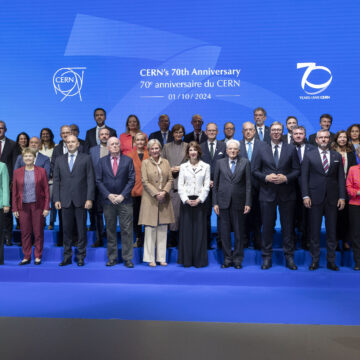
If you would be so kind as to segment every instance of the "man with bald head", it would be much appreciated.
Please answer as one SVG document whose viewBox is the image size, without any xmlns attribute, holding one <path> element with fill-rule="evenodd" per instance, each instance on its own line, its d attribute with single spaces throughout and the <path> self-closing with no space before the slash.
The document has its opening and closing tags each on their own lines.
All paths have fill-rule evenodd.
<svg viewBox="0 0 360 360">
<path fill-rule="evenodd" d="M 29 147 L 36 151 L 35 164 L 35 166 L 41 167 L 45 169 L 47 175 L 49 178 L 50 170 L 50 158 L 38 152 L 41 148 L 41 142 L 39 138 L 35 136 L 30 139 L 29 143 Z M 21 153 L 17 158 L 14 166 L 14 170 L 15 170 L 25 165 Z"/>
<path fill-rule="evenodd" d="M 83 266 L 86 254 L 87 234 L 86 222 L 87 216 L 87 212 L 92 206 L 95 194 L 95 186 L 93 166 L 89 155 L 79 152 L 79 142 L 76 136 L 69 134 L 66 138 L 67 153 L 57 157 L 54 168 L 53 185 L 53 197 L 56 209 L 62 211 L 63 240 L 64 248 L 64 256 L 63 261 L 58 265 L 63 266 L 72 264 L 72 240 L 74 221 L 75 220 L 78 236 L 78 243 L 77 262 L 78 266 Z"/>
<path fill-rule="evenodd" d="M 205 142 L 207 139 L 207 135 L 202 130 L 203 120 L 201 115 L 197 114 L 196 114 L 192 116 L 192 120 L 191 123 L 193 127 L 194 131 L 185 135 L 184 140 L 184 142 L 189 143 L 192 141 L 197 141 L 199 144 Z"/>
<path fill-rule="evenodd" d="M 133 256 L 133 211 L 131 191 L 135 184 L 135 172 L 132 159 L 124 155 L 120 155 L 120 142 L 118 138 L 114 137 L 110 137 L 107 144 L 109 155 L 105 156 L 100 159 L 96 168 L 96 184 L 101 195 L 106 226 L 107 238 L 107 249 L 108 261 L 105 266 L 113 266 L 117 264 L 118 260 L 117 240 L 116 231 L 118 217 L 121 232 L 122 250 L 122 257 L 126 267 L 130 268 L 134 267 L 132 260 Z"/>
</svg>

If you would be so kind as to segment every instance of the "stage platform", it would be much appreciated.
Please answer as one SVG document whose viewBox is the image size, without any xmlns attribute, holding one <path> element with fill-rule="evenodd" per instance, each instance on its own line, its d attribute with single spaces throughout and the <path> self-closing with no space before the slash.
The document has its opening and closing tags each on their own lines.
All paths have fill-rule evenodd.
<svg viewBox="0 0 360 360">
<path fill-rule="evenodd" d="M 62 248 L 56 247 L 56 232 L 46 230 L 43 263 L 39 266 L 33 265 L 17 266 L 23 255 L 19 246 L 5 247 L 5 265 L 0 267 L 0 292 L 7 295 L 0 297 L 0 316 L 104 319 L 184 321 L 300 324 L 360 325 L 360 308 L 355 305 L 360 301 L 360 274 L 354 271 L 351 252 L 337 252 L 337 264 L 342 266 L 338 273 L 326 269 L 326 250 L 322 249 L 320 269 L 311 273 L 308 269 L 311 259 L 308 251 L 296 250 L 295 258 L 300 270 L 294 271 L 285 268 L 280 235 L 275 233 L 273 267 L 267 271 L 260 270 L 261 252 L 246 248 L 243 269 L 237 270 L 233 268 L 221 269 L 222 255 L 221 250 L 209 250 L 209 266 L 205 268 L 184 268 L 176 263 L 177 248 L 168 248 L 168 266 L 152 268 L 141 262 L 142 249 L 134 249 L 134 269 L 128 269 L 121 262 L 113 267 L 106 267 L 106 248 L 91 248 L 94 238 L 93 232 L 88 233 L 89 241 L 85 266 L 80 268 L 75 263 L 65 267 L 57 266 L 62 258 Z"/>
</svg>

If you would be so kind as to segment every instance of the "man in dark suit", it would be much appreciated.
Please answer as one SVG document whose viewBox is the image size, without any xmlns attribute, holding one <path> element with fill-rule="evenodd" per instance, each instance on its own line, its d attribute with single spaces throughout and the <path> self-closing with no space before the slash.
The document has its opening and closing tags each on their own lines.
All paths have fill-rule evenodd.
<svg viewBox="0 0 360 360">
<path fill-rule="evenodd" d="M 5 136 L 7 129 L 5 121 L 0 121 L 0 161 L 7 165 L 10 181 L 10 186 L 12 180 L 14 164 L 17 156 L 21 153 L 16 143 Z M 12 245 L 11 237 L 12 239 L 13 221 L 13 217 L 11 209 L 8 212 L 4 213 L 4 223 L 3 232 L 0 236 L 3 236 L 3 242 L 8 246 Z M 11 192 L 10 194 L 10 204 L 11 202 Z"/>
<path fill-rule="evenodd" d="M 270 143 L 270 131 L 269 127 L 264 125 L 267 115 L 266 110 L 261 107 L 259 107 L 254 110 L 254 113 L 255 129 L 256 131 L 255 138 L 261 141 L 263 141 L 267 143 Z"/>
<path fill-rule="evenodd" d="M 244 158 L 239 157 L 239 142 L 236 140 L 230 140 L 227 144 L 227 153 L 228 157 L 221 159 L 216 162 L 214 174 L 213 199 L 213 204 L 215 213 L 220 216 L 221 230 L 221 239 L 224 256 L 224 262 L 221 268 L 226 268 L 234 264 L 235 269 L 241 269 L 244 255 L 244 240 L 243 236 L 244 232 L 244 219 L 246 214 L 250 212 L 251 202 L 251 173 L 249 161 Z M 231 227 L 234 231 L 234 250 L 232 253 L 231 240 Z"/>
<path fill-rule="evenodd" d="M 294 259 L 295 242 L 292 235 L 294 219 L 294 213 L 296 200 L 295 183 L 300 173 L 300 166 L 298 157 L 294 146 L 286 144 L 282 142 L 283 125 L 278 122 L 273 122 L 270 128 L 270 133 L 271 141 L 270 145 L 264 143 L 256 157 L 253 169 L 253 174 L 258 180 L 260 184 L 260 190 L 259 197 L 263 227 L 262 247 L 263 263 L 261 267 L 264 271 L 272 266 L 272 251 L 273 227 L 276 215 L 277 206 L 279 207 L 280 217 L 283 239 L 283 247 L 287 267 L 292 270 L 297 269 Z"/>
<path fill-rule="evenodd" d="M 192 141 L 196 141 L 200 144 L 206 141 L 207 140 L 207 136 L 202 130 L 203 121 L 201 115 L 197 114 L 196 114 L 194 115 L 193 115 L 191 123 L 194 129 L 194 131 L 185 135 L 184 140 L 184 142 L 189 143 Z"/>
<path fill-rule="evenodd" d="M 94 110 L 94 118 L 97 124 L 97 126 L 88 130 L 87 131 L 85 141 L 86 142 L 89 149 L 92 147 L 100 144 L 99 134 L 99 130 L 104 127 L 108 129 L 109 129 L 111 138 L 112 136 L 117 137 L 116 131 L 113 129 L 105 125 L 106 117 L 106 111 L 102 108 L 98 108 Z"/>
<path fill-rule="evenodd" d="M 220 159 L 224 158 L 226 154 L 226 147 L 225 143 L 217 140 L 218 129 L 216 123 L 208 123 L 206 127 L 206 132 L 207 140 L 200 145 L 202 152 L 201 160 L 210 165 L 210 192 L 206 200 L 207 218 L 208 249 L 211 249 L 211 225 L 212 203 L 212 192 L 214 175 L 216 162 Z M 217 242 L 219 248 L 220 242 L 220 238 L 221 226 L 218 219 L 218 224 L 217 228 L 218 236 Z"/>
<path fill-rule="evenodd" d="M 312 258 L 312 263 L 308 270 L 315 270 L 319 267 L 320 249 L 320 237 L 322 218 L 324 213 L 325 219 L 327 246 L 327 268 L 337 271 L 339 269 L 335 262 L 336 248 L 336 234 L 337 212 L 344 209 L 346 192 L 345 187 L 345 177 L 342 157 L 338 152 L 328 149 L 330 140 L 330 132 L 327 130 L 318 130 L 316 138 L 317 148 L 305 154 L 302 164 L 301 171 L 301 184 L 303 200 L 305 207 L 309 209 L 311 230 L 310 251 Z"/>
<path fill-rule="evenodd" d="M 225 138 L 222 140 L 221 141 L 225 142 L 225 145 L 229 140 L 234 139 L 235 129 L 235 124 L 231 122 L 226 122 L 224 125 L 224 132 Z"/>
<path fill-rule="evenodd" d="M 293 143 L 293 139 L 292 132 L 293 128 L 298 125 L 298 121 L 296 117 L 294 116 L 288 116 L 286 120 L 286 126 L 288 133 L 283 135 L 282 140 L 284 143 L 291 144 Z"/>
<path fill-rule="evenodd" d="M 36 166 L 44 168 L 46 172 L 48 178 L 49 178 L 50 170 L 50 158 L 38 152 L 41 148 L 41 142 L 39 138 L 37 137 L 32 137 L 29 142 L 29 147 L 36 151 L 35 164 Z M 14 166 L 14 170 L 15 170 L 23 166 L 25 166 L 22 155 L 20 153 L 17 158 Z"/>
<path fill-rule="evenodd" d="M 328 130 L 330 134 L 330 140 L 329 144 L 331 144 L 333 142 L 335 135 L 334 133 L 330 132 L 330 128 L 332 124 L 333 119 L 331 115 L 329 114 L 322 114 L 320 117 L 320 124 L 321 130 Z M 317 133 L 315 133 L 309 136 L 309 143 L 312 145 L 317 146 L 316 139 Z"/>
<path fill-rule="evenodd" d="M 95 193 L 95 200 L 94 205 L 90 212 L 94 212 L 95 222 L 95 226 L 96 242 L 91 246 L 95 248 L 103 246 L 103 242 L 102 240 L 104 228 L 103 217 L 103 212 L 102 201 L 101 196 L 97 187 L 96 186 Z M 90 154 L 92 161 L 95 172 L 99 159 L 106 156 L 110 153 L 107 147 L 107 142 L 110 137 L 110 132 L 107 128 L 103 128 L 99 130 L 100 145 L 95 146 L 90 149 Z"/>
<path fill-rule="evenodd" d="M 303 249 L 308 250 L 309 247 L 310 235 L 309 212 L 308 209 L 304 206 L 302 197 L 301 188 L 301 178 L 295 183 L 296 189 L 296 196 L 297 194 L 295 213 L 295 219 L 294 228 L 297 228 L 302 233 L 302 237 L 301 241 Z M 315 147 L 311 145 L 306 142 L 306 129 L 302 126 L 296 126 L 292 128 L 293 145 L 295 146 L 298 156 L 300 164 L 301 165 L 305 155 L 309 151 L 314 150 Z M 293 235 L 295 238 L 295 229 L 294 229 Z"/>
<path fill-rule="evenodd" d="M 56 159 L 54 170 L 53 195 L 56 209 L 62 209 L 63 241 L 64 245 L 64 256 L 63 261 L 58 265 L 64 266 L 72 263 L 72 237 L 73 233 L 74 219 L 76 224 L 78 237 L 77 262 L 78 266 L 83 266 L 86 253 L 87 235 L 86 226 L 87 210 L 91 208 L 94 199 L 95 191 L 95 183 L 93 167 L 90 156 L 78 151 L 79 145 L 78 139 L 72 135 L 68 135 L 66 141 L 68 152 Z"/>
<path fill-rule="evenodd" d="M 168 115 L 164 114 L 160 115 L 158 123 L 160 130 L 152 133 L 149 136 L 149 140 L 156 139 L 160 142 L 162 147 L 167 143 L 173 141 L 174 139 L 169 129 L 170 125 L 170 120 Z"/>
<path fill-rule="evenodd" d="M 130 268 L 134 267 L 132 260 L 133 256 L 133 209 L 132 204 L 131 191 L 135 183 L 135 172 L 132 159 L 124 155 L 120 155 L 120 142 L 118 138 L 114 137 L 109 137 L 108 144 L 109 155 L 100 159 L 96 171 L 96 183 L 102 196 L 107 235 L 107 249 L 108 261 L 105 266 L 112 266 L 116 265 L 118 259 L 117 240 L 116 233 L 117 219 L 119 216 L 119 221 L 121 233 L 122 249 L 122 256 L 126 267 Z"/>
<path fill-rule="evenodd" d="M 261 248 L 261 228 L 262 224 L 261 219 L 261 215 L 259 199 L 259 181 L 252 175 L 251 183 L 252 187 L 251 196 L 252 194 L 252 205 L 251 212 L 245 216 L 245 234 L 244 247 L 249 247 L 251 232 L 253 232 L 253 240 L 254 248 L 260 250 Z M 243 140 L 240 141 L 240 156 L 250 161 L 252 171 L 255 162 L 254 159 L 255 159 L 260 148 L 261 148 L 262 142 L 254 137 L 256 132 L 254 124 L 250 122 L 244 122 L 242 131 L 243 135 Z"/>
</svg>

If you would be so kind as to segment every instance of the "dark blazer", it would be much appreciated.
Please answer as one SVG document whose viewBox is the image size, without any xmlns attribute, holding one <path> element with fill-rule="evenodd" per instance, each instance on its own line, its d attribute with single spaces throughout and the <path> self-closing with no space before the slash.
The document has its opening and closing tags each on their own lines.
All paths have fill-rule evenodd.
<svg viewBox="0 0 360 360">
<path fill-rule="evenodd" d="M 100 159 L 96 168 L 96 184 L 102 196 L 104 203 L 111 203 L 107 196 L 110 194 L 120 194 L 124 196 L 123 203 L 129 203 L 132 201 L 131 196 L 131 191 L 135 184 L 135 172 L 133 162 L 133 160 L 127 156 L 123 155 L 120 156 L 120 160 L 116 176 L 114 176 L 112 168 L 111 163 L 110 155 L 109 155 Z"/>
<path fill-rule="evenodd" d="M 78 139 L 78 140 L 80 144 L 81 145 L 83 150 L 82 152 L 87 153 L 88 155 L 89 151 L 89 147 L 87 143 L 83 140 L 79 138 Z"/>
<path fill-rule="evenodd" d="M 63 140 L 61 140 L 58 145 L 56 145 L 53 151 L 50 163 L 50 178 L 54 177 L 53 176 L 53 173 L 56 160 L 56 158 L 62 155 L 64 155 L 63 148 Z M 80 145 L 78 149 L 78 152 L 83 153 L 87 153 L 86 150 L 80 141 L 79 140 Z"/>
<path fill-rule="evenodd" d="M 346 177 L 347 177 L 350 167 L 353 166 L 357 165 L 357 160 L 355 152 L 351 151 L 346 153 L 347 157 L 348 164 L 347 165 Z"/>
<path fill-rule="evenodd" d="M 309 143 L 317 147 L 317 144 L 315 140 L 316 138 L 317 133 L 316 133 L 309 135 Z M 331 132 L 330 133 L 330 145 L 334 140 L 335 134 Z"/>
<path fill-rule="evenodd" d="M 41 167 L 35 166 L 34 167 L 35 187 L 36 201 L 35 205 L 37 209 L 45 210 L 49 210 L 49 205 L 50 199 L 48 181 L 47 175 L 45 169 Z M 13 176 L 13 183 L 12 190 L 13 188 L 12 203 L 12 211 L 17 211 L 22 210 L 23 200 L 24 177 L 25 175 L 25 166 L 15 169 Z"/>
<path fill-rule="evenodd" d="M 96 133 L 96 127 L 95 127 L 88 130 L 87 129 L 85 141 L 87 145 L 88 149 L 99 144 L 97 144 Z M 106 127 L 110 132 L 110 137 L 117 137 L 117 135 L 116 130 L 113 129 L 105 125 L 105 129 Z"/>
<path fill-rule="evenodd" d="M 276 167 L 271 146 L 265 143 L 263 143 L 259 152 L 254 160 L 253 173 L 254 177 L 257 178 L 260 183 L 259 201 L 275 201 L 278 197 L 281 201 L 296 200 L 295 182 L 300 174 L 300 166 L 298 156 L 294 146 L 282 143 L 282 147 L 278 167 Z M 287 177 L 287 183 L 277 184 L 269 183 L 265 181 L 265 177 L 271 173 L 282 174 Z"/>
<path fill-rule="evenodd" d="M 45 169 L 47 176 L 48 177 L 49 177 L 50 171 L 50 161 L 49 157 L 45 156 L 39 152 L 38 151 L 35 163 L 36 166 L 40 167 Z M 14 167 L 14 171 L 19 168 L 25 166 L 22 155 L 18 155 Z"/>
<path fill-rule="evenodd" d="M 225 143 L 218 140 L 217 139 L 213 158 L 211 158 L 210 152 L 208 147 L 208 143 L 207 141 L 200 144 L 200 145 L 202 152 L 201 160 L 210 165 L 210 177 L 212 181 L 214 178 L 215 166 L 218 160 L 224 158 L 226 155 L 226 145 Z"/>
<path fill-rule="evenodd" d="M 271 140 L 270 135 L 270 127 L 266 126 L 265 127 L 264 137 L 263 141 L 269 144 L 270 144 Z M 258 140 L 260 140 L 256 125 L 255 126 L 255 131 L 256 129 L 255 138 Z"/>
<path fill-rule="evenodd" d="M 161 131 L 156 131 L 158 132 L 154 132 L 149 135 L 149 140 L 156 139 L 160 142 L 162 147 L 164 146 L 163 141 L 163 139 Z M 172 134 L 169 130 L 166 143 L 172 142 L 174 139 Z"/>
<path fill-rule="evenodd" d="M 244 139 L 240 141 L 240 151 L 239 153 L 240 157 L 247 159 L 250 163 L 251 171 L 252 173 L 255 162 L 256 161 L 254 161 L 262 145 L 262 141 L 255 139 L 254 142 L 254 147 L 253 145 L 251 160 L 248 159 L 248 155 L 246 149 L 245 141 Z M 259 182 L 252 174 L 252 186 L 257 189 L 259 188 Z"/>
<path fill-rule="evenodd" d="M 79 151 L 73 166 L 72 172 L 70 172 L 68 161 L 68 153 L 57 157 L 55 164 L 53 178 L 53 201 L 55 202 L 60 201 L 62 207 L 66 208 L 71 206 L 71 202 L 76 207 L 84 207 L 86 200 L 94 200 L 95 192 L 95 183 L 93 167 L 90 156 Z"/>
<path fill-rule="evenodd" d="M 5 144 L 3 149 L 2 147 L 1 158 L 0 156 L 0 161 L 5 163 L 7 166 L 10 179 L 11 181 L 13 174 L 13 170 L 15 162 L 17 157 L 20 153 L 20 150 L 15 142 L 6 137 L 5 138 Z"/>
<path fill-rule="evenodd" d="M 212 199 L 213 205 L 218 205 L 220 209 L 228 209 L 231 203 L 237 209 L 243 208 L 246 205 L 251 207 L 251 175 L 250 164 L 248 160 L 244 158 L 239 157 L 238 156 L 234 174 L 232 174 L 229 164 L 229 158 L 226 157 L 217 161 L 215 166 L 214 177 L 213 195 Z"/>
<path fill-rule="evenodd" d="M 89 154 L 90 154 L 94 169 L 96 169 L 96 167 L 100 158 L 100 145 L 97 145 L 90 148 Z"/>
<path fill-rule="evenodd" d="M 183 141 L 187 143 L 190 143 L 191 141 L 195 141 L 194 132 L 194 131 L 191 132 L 187 134 L 186 134 Z M 201 143 L 207 141 L 207 136 L 204 131 L 201 133 L 200 142 Z"/>
<path fill-rule="evenodd" d="M 326 174 L 322 164 L 322 160 L 318 148 L 317 148 L 312 151 L 307 152 L 301 166 L 301 179 L 302 197 L 310 197 L 313 204 L 316 205 L 323 203 L 327 199 L 331 205 L 336 205 L 339 198 L 346 199 L 345 177 L 342 159 L 341 155 L 335 151 L 330 150 L 330 164 L 328 172 Z"/>
</svg>

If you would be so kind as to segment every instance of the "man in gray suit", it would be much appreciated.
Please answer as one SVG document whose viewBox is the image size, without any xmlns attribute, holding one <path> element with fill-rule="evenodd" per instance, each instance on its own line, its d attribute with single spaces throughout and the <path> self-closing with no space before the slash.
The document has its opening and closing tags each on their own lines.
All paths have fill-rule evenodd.
<svg viewBox="0 0 360 360">
<path fill-rule="evenodd" d="M 229 157 L 218 160 L 215 166 L 213 193 L 213 205 L 215 213 L 220 216 L 221 230 L 221 238 L 224 255 L 224 262 L 221 268 L 227 268 L 233 264 L 236 269 L 241 269 L 244 255 L 244 237 L 243 239 L 245 214 L 250 213 L 251 201 L 251 175 L 250 164 L 248 160 L 239 156 L 240 144 L 237 140 L 228 140 L 226 153 Z M 231 248 L 231 224 L 233 228 L 235 237 L 234 246 L 234 252 Z"/>
<path fill-rule="evenodd" d="M 75 219 L 78 235 L 78 245 L 77 262 L 78 266 L 83 266 L 86 253 L 87 236 L 86 221 L 87 210 L 91 209 L 94 198 L 95 190 L 95 183 L 93 167 L 90 156 L 84 153 L 80 153 L 78 150 L 80 144 L 76 136 L 68 135 L 66 141 L 68 153 L 57 157 L 55 164 L 54 171 L 53 195 L 56 209 L 62 209 L 63 241 L 64 247 L 64 260 L 58 265 L 63 266 L 72 264 L 72 239 L 74 220 Z"/>
</svg>

